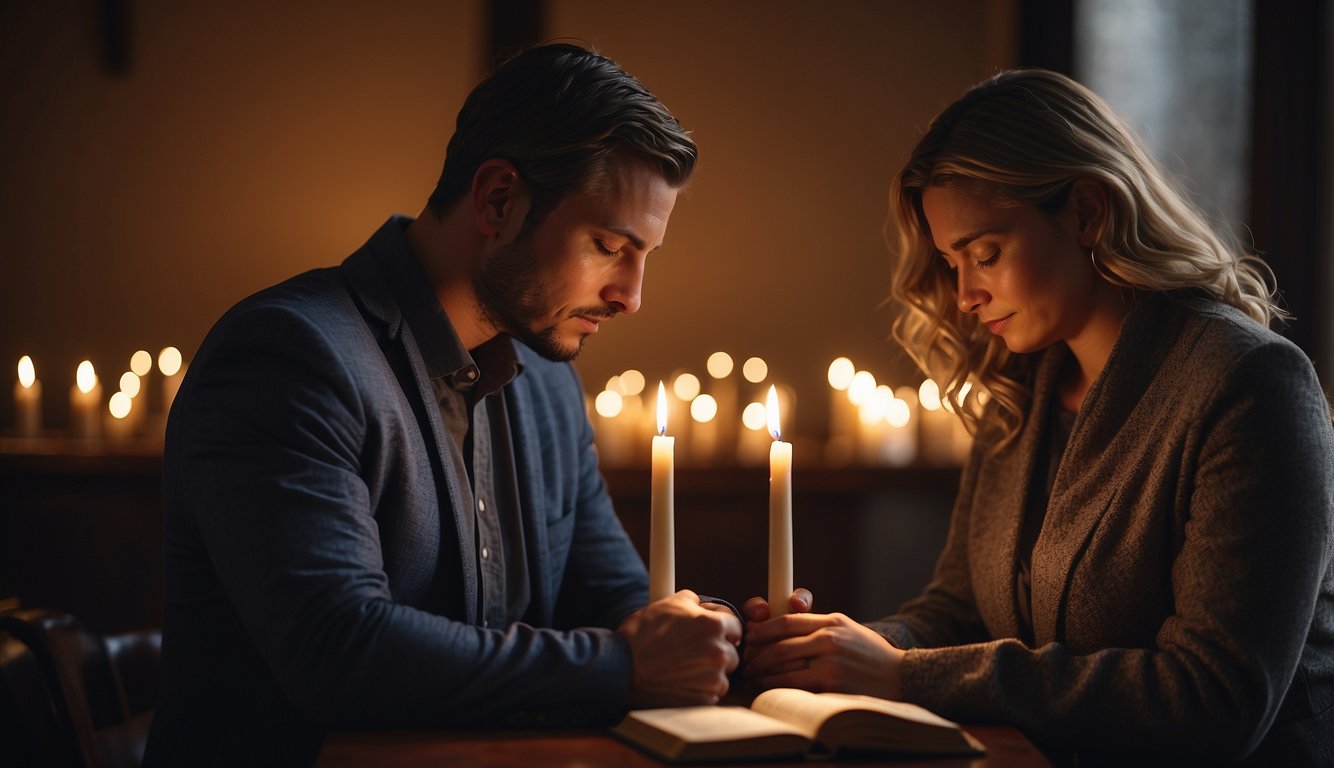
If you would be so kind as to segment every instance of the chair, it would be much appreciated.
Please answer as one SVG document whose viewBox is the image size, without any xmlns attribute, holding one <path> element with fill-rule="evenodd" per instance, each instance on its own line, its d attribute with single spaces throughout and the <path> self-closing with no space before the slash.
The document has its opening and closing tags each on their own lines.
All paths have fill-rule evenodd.
<svg viewBox="0 0 1334 768">
<path fill-rule="evenodd" d="M 157 673 L 160 653 L 160 631 L 151 630 L 104 636 L 87 630 L 74 616 L 53 610 L 25 609 L 0 612 L 0 717 L 15 731 L 1 755 L 27 757 L 18 763 L 96 768 L 117 768 L 140 765 L 159 688 Z"/>
</svg>

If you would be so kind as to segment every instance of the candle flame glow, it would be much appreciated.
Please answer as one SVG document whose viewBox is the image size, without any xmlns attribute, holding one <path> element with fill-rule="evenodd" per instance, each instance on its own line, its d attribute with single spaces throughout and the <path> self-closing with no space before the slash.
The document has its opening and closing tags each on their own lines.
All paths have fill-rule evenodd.
<svg viewBox="0 0 1334 768">
<path fill-rule="evenodd" d="M 665 387 L 664 383 L 660 381 L 658 390 L 657 401 L 657 417 L 658 435 L 666 435 L 667 403 Z"/>
<path fill-rule="evenodd" d="M 936 411 L 942 407 L 940 395 L 939 387 L 935 381 L 931 379 L 925 379 L 919 387 L 919 397 L 921 406 L 928 411 Z"/>
<path fill-rule="evenodd" d="M 131 398 L 137 397 L 141 390 L 141 379 L 132 371 L 128 371 L 122 374 L 119 382 L 120 390 L 126 394 Z"/>
<path fill-rule="evenodd" d="M 612 390 L 605 390 L 599 393 L 595 400 L 595 409 L 598 414 L 605 418 L 613 418 L 617 416 L 622 412 L 624 405 L 623 398 L 619 392 Z"/>
<path fill-rule="evenodd" d="M 852 383 L 856 371 L 854 365 L 848 357 L 840 357 L 832 361 L 828 369 L 827 378 L 830 386 L 837 390 L 844 391 L 848 389 Z"/>
<path fill-rule="evenodd" d="M 180 352 L 177 348 L 169 346 L 165 348 L 159 353 L 158 360 L 159 369 L 162 374 L 168 376 L 172 376 L 179 372 L 182 364 L 182 357 Z"/>
<path fill-rule="evenodd" d="M 620 376 L 623 395 L 630 396 L 639 395 L 643 390 L 645 386 L 645 379 L 643 375 L 640 371 L 634 369 L 630 369 L 623 372 Z"/>
<path fill-rule="evenodd" d="M 725 352 L 719 351 L 710 355 L 707 360 L 706 367 L 709 374 L 716 379 L 721 379 L 730 375 L 734 367 L 734 363 L 730 355 Z"/>
<path fill-rule="evenodd" d="M 753 431 L 757 431 L 765 428 L 766 414 L 764 405 L 758 402 L 751 402 L 744 408 L 742 416 L 742 422 L 746 429 Z"/>
<path fill-rule="evenodd" d="M 132 372 L 141 377 L 145 376 L 152 371 L 153 360 L 151 354 L 145 350 L 138 350 L 131 357 L 130 367 Z"/>
<path fill-rule="evenodd" d="M 87 360 L 83 360 L 79 365 L 76 372 L 76 383 L 78 388 L 82 393 L 86 394 L 92 391 L 97 384 L 97 377 L 92 363 Z"/>
<path fill-rule="evenodd" d="M 31 388 L 36 379 L 35 374 L 35 368 L 30 356 L 25 355 L 20 358 L 17 369 L 19 382 L 25 389 Z"/>
<path fill-rule="evenodd" d="M 678 398 L 684 401 L 691 401 L 701 392 L 701 383 L 698 377 L 693 374 L 686 372 L 681 374 L 674 380 L 673 391 Z"/>
<path fill-rule="evenodd" d="M 760 383 L 768 376 L 768 367 L 766 362 L 762 358 L 756 357 L 751 357 L 744 362 L 742 369 L 743 376 L 749 383 Z"/>
<path fill-rule="evenodd" d="M 130 412 L 132 405 L 131 397 L 126 393 L 122 391 L 117 391 L 110 399 L 108 406 L 110 414 L 116 419 L 123 419 L 127 417 Z"/>
<path fill-rule="evenodd" d="M 714 419 L 717 414 L 717 404 L 715 399 L 711 396 L 707 394 L 702 394 L 692 400 L 690 408 L 691 415 L 694 421 L 701 423 L 706 423 Z"/>
<path fill-rule="evenodd" d="M 766 412 L 768 429 L 774 440 L 781 440 L 781 432 L 778 402 L 778 398 L 775 385 L 771 385 L 768 392 L 766 404 Z"/>
</svg>

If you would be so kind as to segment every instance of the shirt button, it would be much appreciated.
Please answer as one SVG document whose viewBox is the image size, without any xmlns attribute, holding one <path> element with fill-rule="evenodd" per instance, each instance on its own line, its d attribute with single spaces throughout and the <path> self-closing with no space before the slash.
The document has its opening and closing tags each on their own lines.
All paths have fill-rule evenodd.
<svg viewBox="0 0 1334 768">
<path fill-rule="evenodd" d="M 481 549 L 481 555 L 483 559 L 489 559 L 489 550 L 486 546 Z"/>
<path fill-rule="evenodd" d="M 475 380 L 477 377 L 477 371 L 473 369 L 470 369 L 466 371 L 465 375 L 468 380 Z"/>
<path fill-rule="evenodd" d="M 484 500 L 479 498 L 478 501 L 478 510 L 485 513 L 486 507 Z"/>
</svg>

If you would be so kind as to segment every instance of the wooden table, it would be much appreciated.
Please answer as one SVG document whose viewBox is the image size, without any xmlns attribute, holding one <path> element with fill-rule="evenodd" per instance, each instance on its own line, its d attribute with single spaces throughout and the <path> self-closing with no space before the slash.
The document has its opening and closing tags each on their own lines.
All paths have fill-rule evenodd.
<svg viewBox="0 0 1334 768">
<path fill-rule="evenodd" d="M 572 731 L 411 731 L 341 732 L 330 734 L 315 765 L 319 768 L 422 766 L 467 766 L 471 768 L 495 768 L 517 766 L 525 768 L 661 768 L 664 763 L 600 730 L 576 730 Z M 975 758 L 932 757 L 928 759 L 860 760 L 844 764 L 867 768 L 1050 768 L 1051 763 L 1015 728 L 996 726 L 966 726 L 966 730 L 986 746 L 987 755 Z M 803 764 L 798 760 L 782 762 L 746 762 L 747 768 Z"/>
</svg>

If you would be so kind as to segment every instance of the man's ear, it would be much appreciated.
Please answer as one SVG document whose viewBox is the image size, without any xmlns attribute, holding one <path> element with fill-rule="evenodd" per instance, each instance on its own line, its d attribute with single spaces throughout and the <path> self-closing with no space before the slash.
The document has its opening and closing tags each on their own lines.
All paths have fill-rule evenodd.
<svg viewBox="0 0 1334 768">
<path fill-rule="evenodd" d="M 1072 183 L 1069 203 L 1076 217 L 1080 245 L 1085 248 L 1092 248 L 1097 244 L 1107 223 L 1109 208 L 1109 200 L 1106 188 L 1102 183 L 1091 178 L 1081 178 Z"/>
<path fill-rule="evenodd" d="M 474 175 L 470 196 L 471 208 L 476 228 L 487 239 L 499 238 L 506 242 L 517 234 L 528 209 L 530 198 L 528 190 L 516 168 L 509 161 L 498 158 L 487 159 L 480 165 Z"/>
</svg>

